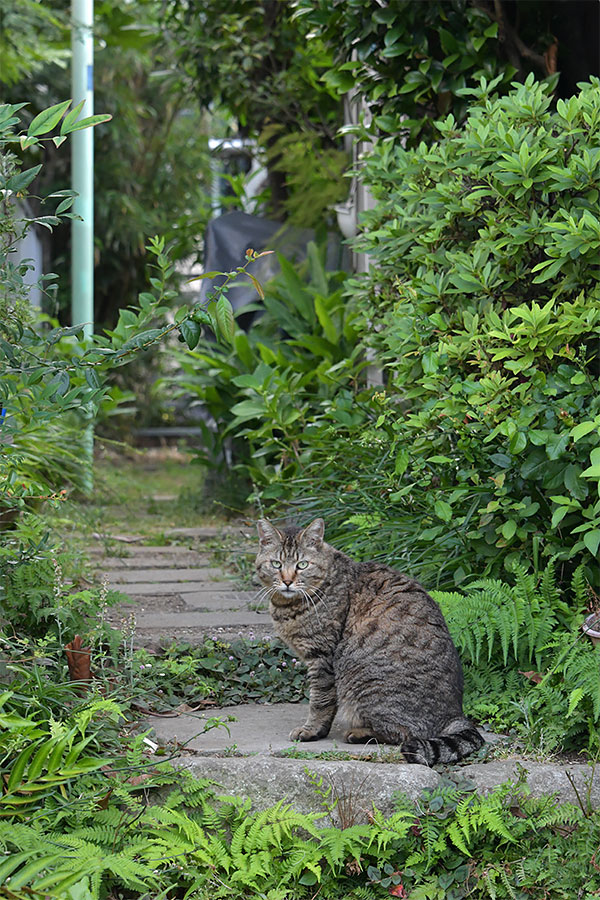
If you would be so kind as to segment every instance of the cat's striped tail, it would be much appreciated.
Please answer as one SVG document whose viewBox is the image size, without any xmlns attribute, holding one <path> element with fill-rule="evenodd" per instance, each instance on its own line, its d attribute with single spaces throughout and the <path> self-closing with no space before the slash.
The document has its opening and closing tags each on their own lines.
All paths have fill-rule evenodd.
<svg viewBox="0 0 600 900">
<path fill-rule="evenodd" d="M 438 763 L 455 763 L 479 749 L 484 743 L 484 739 L 471 722 L 466 719 L 457 719 L 447 725 L 439 735 L 431 738 L 410 737 L 401 744 L 402 755 L 407 763 L 426 765 L 430 767 Z"/>
</svg>

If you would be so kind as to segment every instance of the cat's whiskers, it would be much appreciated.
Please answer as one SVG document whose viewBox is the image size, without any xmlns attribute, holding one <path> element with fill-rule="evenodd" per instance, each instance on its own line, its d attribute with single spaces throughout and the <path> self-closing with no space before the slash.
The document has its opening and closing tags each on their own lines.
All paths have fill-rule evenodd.
<svg viewBox="0 0 600 900">
<path fill-rule="evenodd" d="M 313 586 L 310 590 L 312 591 L 314 595 L 320 602 L 325 603 L 326 603 L 326 599 L 324 595 L 319 588 Z"/>
<path fill-rule="evenodd" d="M 307 608 L 310 612 L 310 605 L 312 605 L 318 621 L 319 625 L 323 625 L 322 624 L 317 607 L 313 599 L 307 591 L 303 588 L 299 588 L 305 601 L 307 601 Z"/>
<path fill-rule="evenodd" d="M 269 600 L 272 593 L 274 593 L 275 589 L 267 586 L 259 589 L 253 598 L 251 602 L 253 604 L 257 604 L 262 603 L 262 601 L 266 599 Z"/>
</svg>

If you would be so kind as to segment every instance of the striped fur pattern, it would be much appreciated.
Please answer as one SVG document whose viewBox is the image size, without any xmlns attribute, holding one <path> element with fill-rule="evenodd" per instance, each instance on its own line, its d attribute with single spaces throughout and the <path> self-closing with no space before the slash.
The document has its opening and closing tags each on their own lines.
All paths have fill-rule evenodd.
<svg viewBox="0 0 600 900">
<path fill-rule="evenodd" d="M 258 524 L 260 544 L 255 566 L 270 603 L 271 616 L 278 634 L 307 665 L 310 690 L 308 721 L 291 731 L 290 740 L 310 741 L 327 736 L 336 712 L 345 724 L 345 741 L 352 743 L 373 740 L 401 745 L 405 761 L 427 765 L 456 762 L 482 746 L 483 738 L 462 712 L 463 675 L 459 658 L 438 605 L 416 581 L 388 567 L 374 562 L 357 563 L 324 541 L 324 521 L 318 518 L 305 528 L 277 528 L 263 518 Z"/>
</svg>

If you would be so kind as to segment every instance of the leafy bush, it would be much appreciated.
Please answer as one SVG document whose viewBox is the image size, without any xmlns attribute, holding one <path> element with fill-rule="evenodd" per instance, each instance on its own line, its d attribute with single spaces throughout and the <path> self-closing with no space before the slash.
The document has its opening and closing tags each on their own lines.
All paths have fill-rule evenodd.
<svg viewBox="0 0 600 900">
<path fill-rule="evenodd" d="M 202 339 L 195 350 L 177 355 L 183 374 L 164 380 L 170 395 L 185 397 L 187 402 L 200 403 L 212 418 L 212 427 L 204 426 L 206 452 L 201 456 L 204 462 L 224 464 L 228 459 L 243 470 L 254 483 L 265 487 L 265 496 L 277 493 L 276 483 L 290 481 L 307 464 L 312 448 L 311 438 L 325 424 L 332 398 L 337 397 L 336 404 L 346 409 L 348 421 L 353 421 L 353 383 L 362 367 L 354 323 L 355 315 L 345 303 L 342 294 L 344 272 L 326 273 L 318 248 L 311 243 L 308 258 L 309 278 L 305 283 L 286 260 L 280 256 L 281 274 L 266 286 L 261 301 L 244 309 L 240 313 L 257 312 L 257 318 L 247 334 L 237 328 L 230 348 Z"/>
<path fill-rule="evenodd" d="M 399 132 L 409 135 L 411 141 L 430 134 L 432 117 L 451 111 L 461 121 L 464 117 L 468 106 L 460 90 L 482 76 L 493 77 L 499 73 L 506 83 L 515 72 L 515 67 L 504 62 L 502 41 L 498 41 L 498 22 L 488 11 L 460 0 L 422 4 L 402 3 L 390 4 L 374 9 L 364 0 L 350 0 L 342 4 L 332 0 L 295 0 L 298 18 L 308 33 L 308 41 L 322 38 L 335 56 L 324 76 L 325 83 L 341 93 L 352 91 L 364 96 L 374 117 L 373 128 L 384 134 Z"/>
<path fill-rule="evenodd" d="M 368 422 L 332 433 L 306 473 L 306 493 L 320 508 L 332 510 L 337 534 L 355 526 L 359 545 L 368 531 L 378 534 L 370 552 L 407 562 L 414 572 L 423 564 L 428 579 L 437 571 L 438 583 L 459 582 L 474 574 L 500 574 L 520 560 L 539 571 L 550 557 L 558 559 L 565 574 L 584 562 L 586 578 L 598 585 L 597 551 L 600 546 L 600 395 L 598 383 L 600 316 L 598 182 L 600 175 L 600 82 L 595 79 L 567 102 L 559 100 L 553 113 L 549 88 L 530 79 L 505 98 L 493 98 L 493 83 L 482 82 L 464 128 L 458 128 L 452 116 L 438 123 L 439 143 L 407 151 L 392 140 L 378 144 L 364 170 L 379 203 L 366 217 L 360 244 L 373 261 L 369 276 L 348 281 L 357 308 L 363 310 L 362 331 L 375 359 L 384 366 L 387 387 L 372 400 Z"/>
<path fill-rule="evenodd" d="M 551 77 L 558 96 L 565 97 L 574 92 L 578 82 L 597 74 L 596 39 L 599 22 L 598 10 L 588 3 L 572 0 L 568 8 L 559 4 L 531 3 L 526 0 L 494 0 L 494 4 L 454 0 L 429 0 L 425 3 L 399 0 L 374 7 L 370 0 L 294 0 L 295 16 L 304 27 L 308 44 L 322 41 L 333 57 L 322 79 L 330 88 L 364 97 L 374 121 L 368 126 L 372 134 L 402 133 L 412 145 L 420 139 L 432 139 L 434 118 L 451 112 L 460 123 L 469 110 L 463 88 L 478 82 L 480 77 L 498 78 L 500 91 L 507 92 L 511 78 L 522 80 L 532 71 L 539 77 Z M 578 30 L 572 29 L 573 16 L 577 18 Z M 364 134 L 362 122 L 357 132 Z"/>
</svg>

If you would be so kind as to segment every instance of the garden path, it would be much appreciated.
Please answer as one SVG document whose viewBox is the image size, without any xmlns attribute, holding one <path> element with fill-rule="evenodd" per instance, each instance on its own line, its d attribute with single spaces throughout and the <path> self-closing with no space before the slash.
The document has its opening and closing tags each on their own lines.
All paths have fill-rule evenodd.
<svg viewBox="0 0 600 900">
<path fill-rule="evenodd" d="M 228 792 L 250 796 L 260 809 L 285 798 L 302 811 L 323 811 L 323 791 L 328 792 L 326 819 L 337 825 L 359 821 L 374 804 L 385 812 L 392 812 L 392 792 L 400 790 L 415 799 L 424 788 L 438 785 L 441 774 L 425 767 L 404 765 L 397 748 L 383 745 L 350 748 L 343 743 L 336 722 L 328 738 L 295 748 L 287 737 L 291 728 L 303 718 L 303 710 L 296 704 L 282 703 L 180 711 L 147 718 L 157 743 L 181 751 L 180 762 L 200 776 L 215 780 Z M 160 547 L 142 543 L 143 537 L 114 535 L 112 540 L 127 548 L 123 556 L 104 556 L 98 547 L 94 552 L 98 572 L 111 586 L 129 595 L 129 601 L 111 609 L 109 615 L 116 626 L 135 618 L 134 643 L 152 650 L 175 641 L 197 645 L 207 636 L 217 639 L 268 638 L 273 630 L 267 609 L 257 604 L 257 587 L 230 575 L 235 556 L 250 558 L 254 543 L 254 527 L 245 521 L 236 525 L 170 529 L 163 534 L 169 543 Z M 573 786 L 595 806 L 600 806 L 600 777 L 585 764 L 562 765 L 507 756 L 455 767 L 451 777 L 469 780 L 475 789 L 484 793 L 524 772 L 532 794 L 558 793 L 562 800 L 578 801 Z M 209 718 L 227 720 L 224 727 L 207 727 Z M 498 740 L 497 735 L 485 734 L 489 745 Z"/>
</svg>

